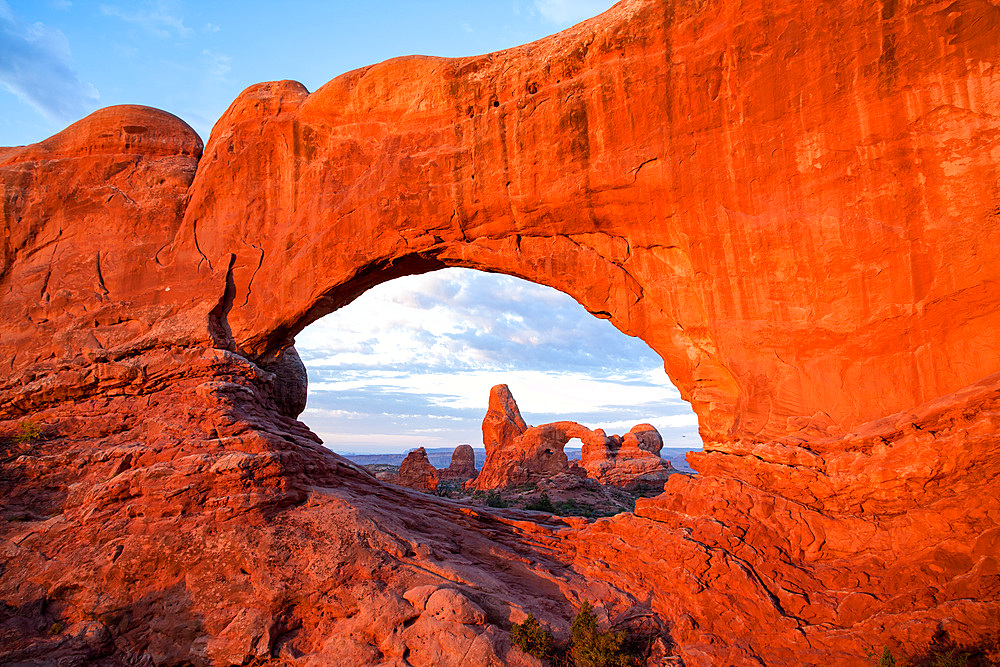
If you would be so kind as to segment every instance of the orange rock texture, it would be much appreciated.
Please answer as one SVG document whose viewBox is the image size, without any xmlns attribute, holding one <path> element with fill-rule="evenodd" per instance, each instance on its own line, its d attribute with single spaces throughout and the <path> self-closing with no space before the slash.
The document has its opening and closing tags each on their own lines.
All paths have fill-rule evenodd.
<svg viewBox="0 0 1000 667">
<path fill-rule="evenodd" d="M 806 2 L 625 0 L 601 16 L 539 42 L 477 58 L 401 58 L 344 74 L 311 94 L 294 81 L 259 84 L 240 95 L 203 143 L 187 125 L 166 113 L 136 106 L 104 109 L 34 146 L 0 149 L 4 236 L 0 251 L 0 462 L 0 663 L 99 661 L 111 664 L 538 664 L 511 646 L 506 631 L 530 612 L 564 638 L 575 609 L 588 599 L 610 624 L 642 618 L 664 649 L 688 665 L 857 665 L 872 645 L 916 653 L 938 631 L 972 645 L 1000 626 L 1000 50 L 1000 8 L 994 0 Z M 698 413 L 705 451 L 689 457 L 699 477 L 672 475 L 662 496 L 638 502 L 635 513 L 594 521 L 475 509 L 383 484 L 329 451 L 295 417 L 305 404 L 304 370 L 291 345 L 301 328 L 380 282 L 448 265 L 511 274 L 560 289 L 662 355 L 667 374 Z"/>
<path fill-rule="evenodd" d="M 589 476 L 602 484 L 615 486 L 629 490 L 642 490 L 660 489 L 670 475 L 675 471 L 670 463 L 660 458 L 663 442 L 659 433 L 651 424 L 638 424 L 623 436 L 613 435 L 607 436 L 602 429 L 598 429 L 582 440 L 581 464 Z"/>
</svg>

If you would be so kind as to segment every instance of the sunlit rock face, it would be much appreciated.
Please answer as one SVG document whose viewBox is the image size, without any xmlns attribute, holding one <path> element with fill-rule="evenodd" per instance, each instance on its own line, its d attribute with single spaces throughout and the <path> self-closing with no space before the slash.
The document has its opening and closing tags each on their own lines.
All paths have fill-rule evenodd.
<svg viewBox="0 0 1000 667">
<path fill-rule="evenodd" d="M 582 440 L 583 444 L 581 462 L 588 476 L 603 484 L 615 486 L 629 490 L 644 490 L 661 489 L 669 476 L 676 471 L 669 462 L 660 458 L 663 442 L 659 433 L 651 424 L 638 424 L 623 436 L 615 435 L 606 435 L 602 429 L 598 429 Z"/>
<path fill-rule="evenodd" d="M 4 237 L 0 250 L 0 414 L 3 565 L 0 662 L 36 661 L 54 655 L 209 664 L 271 659 L 426 664 L 513 664 L 526 660 L 506 639 L 509 626 L 529 611 L 564 635 L 581 599 L 591 600 L 615 620 L 647 618 L 662 644 L 689 664 L 857 664 L 871 645 L 918 652 L 939 629 L 959 643 L 974 643 L 999 625 L 1000 323 L 1000 9 L 995 2 L 682 2 L 627 0 L 593 21 L 523 47 L 467 59 L 401 58 L 342 75 L 311 94 L 294 81 L 254 85 L 233 102 L 205 146 L 185 123 L 166 113 L 135 106 L 103 109 L 39 145 L 0 150 Z M 612 520 L 529 522 L 525 515 L 481 512 L 383 484 L 331 453 L 297 420 L 296 362 L 283 358 L 297 331 L 381 281 L 447 265 L 512 274 L 560 289 L 662 355 L 667 373 L 697 413 L 708 451 L 690 457 L 699 477 L 672 475 L 663 494 Z M 433 612 L 407 592 L 423 584 L 453 590 L 486 617 Z"/>
</svg>

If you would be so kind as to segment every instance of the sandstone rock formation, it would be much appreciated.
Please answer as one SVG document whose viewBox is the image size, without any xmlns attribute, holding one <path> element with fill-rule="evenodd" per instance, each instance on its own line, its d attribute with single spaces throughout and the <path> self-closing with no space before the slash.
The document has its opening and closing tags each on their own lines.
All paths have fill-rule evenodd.
<svg viewBox="0 0 1000 667">
<path fill-rule="evenodd" d="M 507 385 L 501 383 L 491 389 L 487 412 L 482 423 L 483 440 L 486 451 L 486 459 L 477 477 L 468 483 L 468 487 L 480 490 L 503 488 L 526 483 L 567 471 L 569 467 L 563 447 L 572 436 L 555 424 L 529 428 L 521 416 L 516 402 Z"/>
<path fill-rule="evenodd" d="M 607 436 L 602 429 L 595 430 L 583 442 L 581 463 L 589 477 L 601 483 L 629 490 L 643 490 L 662 489 L 664 483 L 675 470 L 671 464 L 659 456 L 663 445 L 659 432 L 651 424 L 641 424 L 634 427 L 624 436 L 613 435 Z"/>
<path fill-rule="evenodd" d="M 478 472 L 476 468 L 475 453 L 474 449 L 468 444 L 458 445 L 453 453 L 449 467 L 438 471 L 438 475 L 441 480 L 460 481 L 464 482 L 477 476 Z"/>
<path fill-rule="evenodd" d="M 524 433 L 528 428 L 520 413 L 519 408 L 508 386 L 504 384 L 499 384 L 491 388 L 487 411 L 482 424 L 483 442 L 487 452 L 487 462 L 490 462 L 490 453 L 511 442 Z"/>
<path fill-rule="evenodd" d="M 529 611 L 564 634 L 581 598 L 600 605 L 612 620 L 644 617 L 685 664 L 856 665 L 871 645 L 917 652 L 938 630 L 973 644 L 1000 625 L 1000 308 L 1000 8 L 991 0 L 829 3 L 625 0 L 600 17 L 530 45 L 469 59 L 401 58 L 346 73 L 312 93 L 293 81 L 247 88 L 217 123 L 206 147 L 185 123 L 163 112 L 135 106 L 104 109 L 34 146 L 0 149 L 3 237 L 0 247 L 0 516 L 0 663 L 39 662 L 51 657 L 122 663 L 399 662 L 422 665 L 526 663 L 504 632 Z M 636 513 L 592 522 L 477 510 L 384 484 L 328 451 L 293 416 L 300 406 L 292 344 L 301 328 L 380 282 L 446 266 L 507 273 L 558 288 L 661 354 L 668 374 L 697 413 L 706 450 L 689 458 L 700 477 L 672 475 L 662 496 L 637 503 Z M 487 616 L 427 612 L 403 596 L 423 584 L 457 591 Z M 41 433 L 33 443 L 15 438 L 29 420 Z"/>
<path fill-rule="evenodd" d="M 398 473 L 398 483 L 412 489 L 432 493 L 436 491 L 439 483 L 438 472 L 429 462 L 425 448 L 421 447 L 408 453 L 401 464 Z"/>
<path fill-rule="evenodd" d="M 655 428 L 648 424 L 638 425 L 623 437 L 615 435 L 608 437 L 602 429 L 592 430 L 575 422 L 565 421 L 530 427 L 525 424 L 515 400 L 507 385 L 502 384 L 492 387 L 487 412 L 483 422 L 483 438 L 486 449 L 486 460 L 478 476 L 466 486 L 479 490 L 506 488 L 529 483 L 537 484 L 540 480 L 566 473 L 586 475 L 599 482 L 631 490 L 659 487 L 674 470 L 670 464 L 659 457 L 663 441 Z M 583 442 L 582 468 L 570 464 L 564 452 L 565 445 L 575 437 Z"/>
</svg>

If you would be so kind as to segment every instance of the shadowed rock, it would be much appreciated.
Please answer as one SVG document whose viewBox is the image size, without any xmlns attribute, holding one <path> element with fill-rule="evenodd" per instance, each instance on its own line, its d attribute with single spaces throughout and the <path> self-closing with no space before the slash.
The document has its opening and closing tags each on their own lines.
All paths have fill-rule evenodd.
<svg viewBox="0 0 1000 667">
<path fill-rule="evenodd" d="M 466 481 L 477 476 L 478 472 L 475 463 L 475 450 L 468 444 L 458 445 L 454 451 L 448 468 L 438 471 L 441 480 L 449 480 Z"/>
<path fill-rule="evenodd" d="M 425 448 L 421 447 L 410 452 L 404 459 L 400 466 L 398 474 L 398 483 L 412 489 L 432 493 L 436 491 L 439 483 L 438 472 L 429 462 Z"/>
</svg>

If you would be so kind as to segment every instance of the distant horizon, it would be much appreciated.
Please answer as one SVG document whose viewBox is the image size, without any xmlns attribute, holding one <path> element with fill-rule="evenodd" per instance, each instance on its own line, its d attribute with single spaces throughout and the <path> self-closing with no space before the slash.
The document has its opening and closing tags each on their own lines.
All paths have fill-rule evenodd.
<svg viewBox="0 0 1000 667">
<path fill-rule="evenodd" d="M 378 456 L 405 455 L 420 448 L 419 446 L 400 451 L 382 452 L 349 451 L 335 452 L 343 456 Z M 424 448 L 428 453 L 441 454 L 451 452 L 456 448 L 464 444 L 472 444 L 470 443 L 461 443 L 452 448 L 446 447 Z M 662 451 L 697 451 L 703 448 L 700 446 L 696 448 L 672 447 L 668 447 L 664 446 Z M 472 445 L 474 451 L 479 452 L 485 452 L 485 447 L 481 444 L 477 446 Z M 580 447 L 565 447 L 563 451 L 577 451 L 581 449 Z"/>
</svg>

